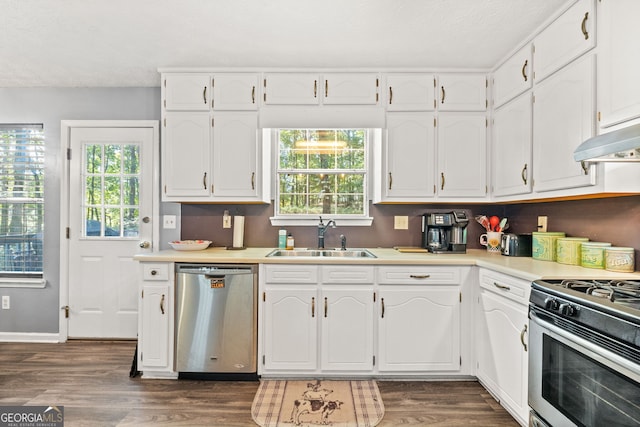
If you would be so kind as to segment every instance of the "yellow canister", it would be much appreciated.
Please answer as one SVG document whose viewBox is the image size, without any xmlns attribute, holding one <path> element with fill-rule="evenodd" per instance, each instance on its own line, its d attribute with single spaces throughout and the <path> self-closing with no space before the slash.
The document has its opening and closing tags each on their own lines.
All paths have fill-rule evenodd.
<svg viewBox="0 0 640 427">
<path fill-rule="evenodd" d="M 634 248 L 624 247 L 609 247 L 605 249 L 605 269 L 610 271 L 621 272 L 634 272 L 635 263 L 634 260 Z"/>
<path fill-rule="evenodd" d="M 576 265 L 580 265 L 581 257 L 581 244 L 588 241 L 588 238 L 580 237 L 566 237 L 562 238 L 558 238 L 556 242 L 556 262 L 563 264 Z"/>
<path fill-rule="evenodd" d="M 532 232 L 532 258 L 535 259 L 549 261 L 556 261 L 556 243 L 557 239 L 567 236 L 564 232 Z"/>
<path fill-rule="evenodd" d="M 611 243 L 603 242 L 585 242 L 581 244 L 581 267 L 604 269 L 605 267 L 605 257 L 604 252 L 607 247 L 611 247 Z"/>
</svg>

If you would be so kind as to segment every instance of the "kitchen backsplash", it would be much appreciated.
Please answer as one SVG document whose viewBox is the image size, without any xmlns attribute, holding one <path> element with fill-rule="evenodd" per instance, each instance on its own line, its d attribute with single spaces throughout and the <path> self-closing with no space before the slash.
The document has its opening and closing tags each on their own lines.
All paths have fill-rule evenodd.
<svg viewBox="0 0 640 427">
<path fill-rule="evenodd" d="M 536 231 L 537 217 L 543 215 L 548 217 L 548 231 L 565 231 L 568 236 L 587 237 L 591 240 L 611 242 L 615 246 L 633 247 L 636 252 L 636 259 L 640 259 L 640 195 L 612 198 L 500 205 L 496 204 L 470 204 L 370 205 L 370 214 L 374 219 L 371 227 L 342 226 L 338 220 L 336 229 L 328 229 L 326 236 L 326 247 L 338 247 L 340 243 L 339 234 L 345 234 L 349 247 L 372 247 L 419 246 L 421 242 L 421 228 L 420 215 L 428 211 L 447 211 L 465 209 L 471 219 L 468 229 L 468 248 L 481 248 L 478 240 L 484 229 L 472 217 L 479 214 L 505 216 L 509 218 L 509 232 L 524 233 Z M 211 239 L 216 246 L 232 246 L 233 230 L 222 228 L 222 216 L 226 209 L 232 215 L 245 215 L 245 246 L 262 247 L 277 247 L 279 227 L 271 226 L 269 219 L 273 214 L 273 205 L 245 205 L 183 204 L 181 215 L 182 239 Z M 302 227 L 285 227 L 293 234 L 297 247 L 313 247 L 317 245 L 316 227 L 306 226 Z M 409 216 L 409 230 L 393 230 L 395 215 Z"/>
</svg>

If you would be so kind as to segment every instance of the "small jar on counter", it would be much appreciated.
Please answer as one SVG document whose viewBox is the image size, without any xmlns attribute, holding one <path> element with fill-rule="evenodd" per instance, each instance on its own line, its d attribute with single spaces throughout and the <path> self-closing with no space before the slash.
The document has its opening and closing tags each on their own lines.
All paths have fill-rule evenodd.
<svg viewBox="0 0 640 427">
<path fill-rule="evenodd" d="M 291 233 L 289 233 L 286 240 L 286 248 L 287 250 L 291 250 L 294 249 L 294 239 Z"/>
<path fill-rule="evenodd" d="M 634 260 L 634 248 L 626 247 L 607 247 L 605 250 L 605 269 L 610 271 L 621 272 L 627 272 L 629 273 L 634 272 L 635 265 Z"/>
</svg>

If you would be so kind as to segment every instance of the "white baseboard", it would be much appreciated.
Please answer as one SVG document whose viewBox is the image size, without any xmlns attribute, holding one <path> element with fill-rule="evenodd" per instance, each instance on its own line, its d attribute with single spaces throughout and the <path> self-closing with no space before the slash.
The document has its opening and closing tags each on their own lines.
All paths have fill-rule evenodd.
<svg viewBox="0 0 640 427">
<path fill-rule="evenodd" d="M 62 342 L 59 333 L 34 333 L 12 332 L 0 332 L 0 342 L 22 342 L 45 343 L 57 343 Z"/>
</svg>

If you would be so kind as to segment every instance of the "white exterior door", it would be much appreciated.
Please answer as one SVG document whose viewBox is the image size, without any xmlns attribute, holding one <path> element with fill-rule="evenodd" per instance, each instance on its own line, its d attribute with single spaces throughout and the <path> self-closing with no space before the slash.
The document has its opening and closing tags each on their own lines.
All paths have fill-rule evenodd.
<svg viewBox="0 0 640 427">
<path fill-rule="evenodd" d="M 137 252 L 150 250 L 153 232 L 152 217 L 154 192 L 153 173 L 155 160 L 154 141 L 157 137 L 157 127 L 69 127 L 67 143 L 71 153 L 68 157 L 68 253 L 66 270 L 68 287 L 68 338 L 135 338 L 137 334 L 139 264 L 132 258 Z"/>
</svg>

